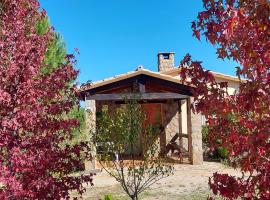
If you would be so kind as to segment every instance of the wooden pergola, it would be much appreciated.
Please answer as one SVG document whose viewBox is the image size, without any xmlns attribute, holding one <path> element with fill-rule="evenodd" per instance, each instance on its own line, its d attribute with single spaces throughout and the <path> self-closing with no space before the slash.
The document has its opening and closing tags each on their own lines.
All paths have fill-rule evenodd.
<svg viewBox="0 0 270 200">
<path fill-rule="evenodd" d="M 200 122 L 201 118 L 200 114 L 195 114 L 191 112 L 190 106 L 193 100 L 191 87 L 180 83 L 181 82 L 164 75 L 162 75 L 144 70 L 139 70 L 131 74 L 123 75 L 88 85 L 81 87 L 81 94 L 82 98 L 86 103 L 86 118 L 88 126 L 88 130 L 96 126 L 95 122 L 96 118 L 96 113 L 101 105 L 110 103 L 116 105 L 124 102 L 123 98 L 127 99 L 138 98 L 135 96 L 139 96 L 139 103 L 145 104 L 146 109 L 150 112 L 156 112 L 160 110 L 163 119 L 161 121 L 162 125 L 164 125 L 164 133 L 159 134 L 162 140 L 161 144 L 165 154 L 169 153 L 170 150 L 175 150 L 179 152 L 180 161 L 182 161 L 184 157 L 187 157 L 191 164 L 202 164 L 201 126 Z M 173 120 L 174 129 L 168 130 Z M 183 113 L 183 101 L 185 104 L 185 113 Z M 175 125 L 177 120 L 178 120 L 177 131 Z M 183 124 L 186 128 L 186 132 L 183 131 Z M 183 144 L 185 139 L 186 146 Z M 173 135 L 170 133 L 175 132 Z M 183 123 L 184 120 L 187 123 Z"/>
</svg>

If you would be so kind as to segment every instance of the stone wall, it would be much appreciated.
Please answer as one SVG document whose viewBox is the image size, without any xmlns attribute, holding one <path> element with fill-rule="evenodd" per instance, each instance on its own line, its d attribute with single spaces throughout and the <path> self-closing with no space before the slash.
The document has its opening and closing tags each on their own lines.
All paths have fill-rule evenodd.
<svg viewBox="0 0 270 200">
<path fill-rule="evenodd" d="M 164 112 L 163 119 L 163 125 L 165 130 L 166 136 L 166 144 L 170 143 L 169 142 L 176 133 L 179 133 L 179 117 L 178 106 L 178 102 L 174 101 L 168 101 L 168 102 L 163 104 L 163 114 Z"/>
<path fill-rule="evenodd" d="M 169 101 L 163 104 L 163 110 L 164 114 L 163 123 L 165 129 L 166 137 L 166 145 L 176 133 L 179 133 L 179 123 L 182 123 L 182 133 L 191 135 L 190 142 L 187 137 L 182 139 L 183 143 L 183 147 L 191 152 L 190 156 L 190 160 L 192 164 L 202 164 L 203 160 L 202 140 L 201 125 L 201 114 L 195 113 L 192 112 L 188 103 L 187 100 L 182 100 L 181 102 L 173 101 Z M 182 122 L 180 122 L 179 111 L 179 107 L 181 104 L 181 116 Z M 194 98 L 190 98 L 191 103 Z M 179 140 L 175 141 L 179 144 Z M 187 118 L 190 116 L 190 119 Z"/>
<path fill-rule="evenodd" d="M 182 134 L 186 134 L 188 133 L 187 122 L 187 101 L 185 100 L 181 100 L 180 102 L 176 101 L 167 101 L 169 102 L 163 104 L 163 108 L 164 114 L 163 124 L 165 129 L 166 137 L 166 144 L 170 141 L 175 134 L 180 132 L 179 122 L 180 124 L 181 122 L 182 129 Z M 187 151 L 188 149 L 188 138 L 182 138 L 182 142 L 183 146 Z M 179 116 L 179 106 L 181 106 L 181 119 Z M 179 145 L 179 141 L 177 138 L 177 142 Z"/>
<path fill-rule="evenodd" d="M 201 125 L 201 115 L 190 112 L 190 105 L 185 99 L 180 102 L 171 100 L 163 103 L 162 107 L 163 117 L 162 122 L 164 129 L 164 135 L 160 138 L 165 141 L 160 141 L 160 144 L 165 145 L 169 142 L 176 133 L 179 133 L 179 125 L 180 121 L 179 112 L 179 105 L 181 105 L 182 131 L 183 134 L 191 133 L 191 139 L 189 142 L 187 138 L 183 138 L 183 146 L 187 151 L 189 144 L 191 153 L 190 158 L 192 164 L 202 164 L 203 160 L 202 140 Z M 86 100 L 86 122 L 87 126 L 86 131 L 90 133 L 90 132 L 94 130 L 96 126 L 96 113 L 100 112 L 103 105 L 108 105 L 109 112 L 114 113 L 117 108 L 121 106 L 121 104 L 116 104 L 112 101 L 103 101 L 103 102 L 91 100 Z M 86 169 L 95 169 L 96 165 L 94 158 L 92 161 L 86 161 Z M 94 157 L 96 153 L 96 150 L 93 146 L 92 153 Z M 191 103 L 193 98 L 190 98 Z M 177 144 L 180 141 L 177 139 Z M 190 118 L 187 117 L 190 116 Z"/>
<path fill-rule="evenodd" d="M 120 104 L 115 104 L 115 102 L 113 101 L 97 101 L 96 104 L 96 112 L 99 113 L 102 111 L 102 107 L 106 105 L 107 107 L 108 105 L 108 109 L 109 113 L 111 113 L 112 114 L 116 112 L 117 108 L 118 108 L 122 105 Z"/>
</svg>

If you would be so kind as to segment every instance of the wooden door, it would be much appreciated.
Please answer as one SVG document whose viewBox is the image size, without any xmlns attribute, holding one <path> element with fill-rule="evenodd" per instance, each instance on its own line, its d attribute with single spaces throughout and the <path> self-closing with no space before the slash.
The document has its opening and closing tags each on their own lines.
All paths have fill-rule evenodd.
<svg viewBox="0 0 270 200">
<path fill-rule="evenodd" d="M 145 120 L 144 125 L 145 129 L 150 126 L 155 126 L 157 133 L 154 133 L 154 138 L 153 136 L 152 141 L 148 141 L 150 142 L 149 146 L 150 145 L 156 142 L 160 142 L 160 147 L 162 148 L 164 141 L 162 132 L 163 126 L 162 103 L 147 103 L 141 105 L 142 109 L 142 110 L 145 114 Z M 145 142 L 144 141 L 144 135 L 142 135 L 141 138 L 141 143 Z M 146 149 L 142 149 L 143 151 Z"/>
<path fill-rule="evenodd" d="M 142 109 L 146 116 L 145 123 L 147 125 L 154 125 L 158 124 L 162 125 L 162 104 L 158 103 L 145 103 L 147 104 L 142 104 Z"/>
</svg>

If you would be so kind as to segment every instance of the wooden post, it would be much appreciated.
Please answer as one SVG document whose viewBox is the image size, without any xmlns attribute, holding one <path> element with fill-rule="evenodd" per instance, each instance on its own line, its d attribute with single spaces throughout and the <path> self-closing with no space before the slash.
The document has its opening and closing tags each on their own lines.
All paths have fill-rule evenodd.
<svg viewBox="0 0 270 200">
<path fill-rule="evenodd" d="M 182 122 L 182 110 L 181 108 L 182 104 L 180 99 L 178 102 L 178 110 L 179 126 L 179 143 L 180 149 L 179 153 L 180 159 L 180 163 L 184 162 L 183 161 L 183 157 L 182 153 L 183 147 L 183 137 Z"/>
<path fill-rule="evenodd" d="M 188 142 L 188 149 L 189 157 L 189 161 L 192 165 L 192 155 L 193 154 L 192 150 L 193 152 L 192 147 L 192 130 L 191 115 L 191 103 L 190 96 L 187 100 L 187 126 Z"/>
</svg>

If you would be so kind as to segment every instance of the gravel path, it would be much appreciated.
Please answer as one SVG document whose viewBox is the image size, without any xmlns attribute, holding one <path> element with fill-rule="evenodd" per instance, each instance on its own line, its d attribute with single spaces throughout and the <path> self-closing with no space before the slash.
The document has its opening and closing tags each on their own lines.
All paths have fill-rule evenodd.
<svg viewBox="0 0 270 200">
<path fill-rule="evenodd" d="M 203 165 L 197 165 L 179 164 L 175 165 L 175 174 L 165 179 L 163 179 L 151 186 L 147 191 L 142 194 L 140 199 L 145 200 L 183 200 L 193 199 L 194 200 L 205 199 L 210 193 L 208 186 L 208 180 L 214 172 L 220 172 L 238 176 L 240 175 L 239 171 L 233 169 L 223 165 L 221 163 L 209 162 L 204 162 Z M 94 187 L 89 186 L 86 192 L 83 197 L 83 199 L 90 200 L 98 200 L 103 198 L 105 194 L 112 194 L 115 199 L 122 200 L 128 199 L 121 188 L 120 184 L 117 182 L 104 171 L 100 172 L 94 178 Z"/>
</svg>

